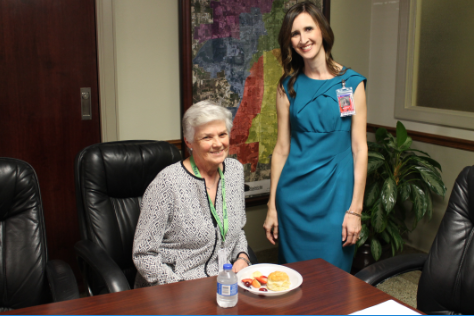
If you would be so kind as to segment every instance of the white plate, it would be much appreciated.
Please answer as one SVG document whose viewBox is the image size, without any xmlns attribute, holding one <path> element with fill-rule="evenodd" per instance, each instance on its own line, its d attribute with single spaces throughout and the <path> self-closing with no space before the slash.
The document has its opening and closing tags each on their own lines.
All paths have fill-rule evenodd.
<svg viewBox="0 0 474 316">
<path fill-rule="evenodd" d="M 238 285 L 243 289 L 247 290 L 251 293 L 258 295 L 271 296 L 283 295 L 299 287 L 303 283 L 303 278 L 300 273 L 292 269 L 285 266 L 274 264 L 256 264 L 245 268 L 241 270 L 237 273 Z M 256 271 L 261 271 L 262 275 L 267 276 L 271 273 L 275 271 L 281 271 L 287 273 L 290 279 L 291 284 L 289 289 L 284 291 L 273 291 L 269 290 L 266 292 L 261 291 L 252 287 L 248 288 L 241 281 L 242 279 L 249 278 L 253 278 L 252 273 Z"/>
</svg>

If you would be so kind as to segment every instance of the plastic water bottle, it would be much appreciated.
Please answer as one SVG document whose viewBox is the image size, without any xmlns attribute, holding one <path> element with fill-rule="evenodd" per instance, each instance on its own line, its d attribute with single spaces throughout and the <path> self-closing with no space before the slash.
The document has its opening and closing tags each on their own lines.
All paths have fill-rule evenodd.
<svg viewBox="0 0 474 316">
<path fill-rule="evenodd" d="M 238 289 L 237 278 L 236 274 L 232 270 L 232 265 L 228 263 L 223 265 L 224 270 L 219 273 L 217 279 L 217 304 L 221 307 L 226 308 L 233 307 L 237 304 L 238 300 Z"/>
</svg>

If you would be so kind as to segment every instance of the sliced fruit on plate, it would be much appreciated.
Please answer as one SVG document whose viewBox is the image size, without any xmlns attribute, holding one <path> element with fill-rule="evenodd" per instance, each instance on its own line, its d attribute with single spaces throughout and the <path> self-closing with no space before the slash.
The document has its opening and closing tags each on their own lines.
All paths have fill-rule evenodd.
<svg viewBox="0 0 474 316">
<path fill-rule="evenodd" d="M 248 282 L 252 283 L 254 279 L 250 278 L 247 278 L 240 280 L 244 283 Z"/>
<path fill-rule="evenodd" d="M 252 273 L 252 277 L 255 278 L 260 277 L 258 276 L 262 276 L 262 273 L 260 271 L 256 271 Z"/>
<path fill-rule="evenodd" d="M 262 276 L 264 275 L 257 277 L 256 276 L 256 280 L 258 280 L 260 284 L 264 285 L 267 284 L 267 280 L 268 280 L 267 276 Z"/>
<path fill-rule="evenodd" d="M 255 288 L 260 288 L 261 286 L 261 285 L 258 280 L 254 279 L 251 285 Z"/>
</svg>

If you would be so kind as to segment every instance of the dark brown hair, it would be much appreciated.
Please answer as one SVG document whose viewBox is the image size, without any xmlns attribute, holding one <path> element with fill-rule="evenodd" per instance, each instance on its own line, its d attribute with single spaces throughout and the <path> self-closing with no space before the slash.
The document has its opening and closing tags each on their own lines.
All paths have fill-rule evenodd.
<svg viewBox="0 0 474 316">
<path fill-rule="evenodd" d="M 283 89 L 283 81 L 288 77 L 290 77 L 288 88 L 290 96 L 294 98 L 296 93 L 293 87 L 298 75 L 302 73 L 304 68 L 304 60 L 293 48 L 291 42 L 291 34 L 293 23 L 296 17 L 305 12 L 311 16 L 321 31 L 323 40 L 323 46 L 325 51 L 326 63 L 329 72 L 335 76 L 341 75 L 344 73 L 339 70 L 331 55 L 331 50 L 334 43 L 334 34 L 327 20 L 319 9 L 312 2 L 307 1 L 303 2 L 300 2 L 292 6 L 287 12 L 285 16 L 279 33 L 278 40 L 281 52 L 281 61 L 284 69 L 284 73 L 279 81 L 279 87 Z"/>
</svg>

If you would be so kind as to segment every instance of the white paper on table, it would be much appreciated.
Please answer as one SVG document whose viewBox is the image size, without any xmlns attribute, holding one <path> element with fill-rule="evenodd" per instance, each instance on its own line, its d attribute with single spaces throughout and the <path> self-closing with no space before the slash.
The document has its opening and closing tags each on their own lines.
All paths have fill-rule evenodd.
<svg viewBox="0 0 474 316">
<path fill-rule="evenodd" d="M 349 315 L 422 315 L 418 313 L 411 309 L 393 300 L 389 300 L 384 302 L 362 310 L 355 312 Z"/>
</svg>

